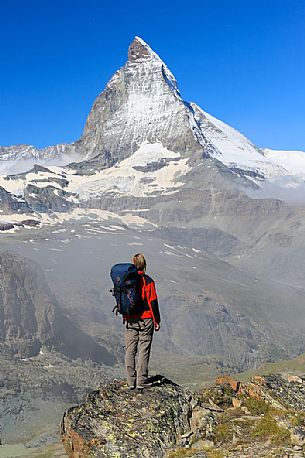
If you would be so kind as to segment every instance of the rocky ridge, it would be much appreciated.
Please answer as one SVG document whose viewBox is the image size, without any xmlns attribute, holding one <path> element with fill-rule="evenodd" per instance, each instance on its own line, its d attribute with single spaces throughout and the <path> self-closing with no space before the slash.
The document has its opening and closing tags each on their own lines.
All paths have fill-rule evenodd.
<svg viewBox="0 0 305 458">
<path fill-rule="evenodd" d="M 63 418 L 61 430 L 62 438 L 68 456 L 72 458 L 102 457 L 155 458 L 160 457 L 177 458 L 184 457 L 221 458 L 238 457 L 243 458 L 258 457 L 294 458 L 305 456 L 305 417 L 303 412 L 305 400 L 305 378 L 286 375 L 255 376 L 249 383 L 241 383 L 228 376 L 219 376 L 215 385 L 194 393 L 186 390 L 161 376 L 153 377 L 151 386 L 140 392 L 127 390 L 123 382 L 116 381 L 104 386 L 88 395 L 83 403 L 66 411 Z"/>
<path fill-rule="evenodd" d="M 27 160 L 47 160 L 60 159 L 65 152 L 69 150 L 69 145 L 65 144 L 61 144 L 44 148 L 39 149 L 32 145 L 21 144 L 23 145 L 14 145 L 6 147 L 0 146 L 0 153 L 1 161 Z"/>
</svg>

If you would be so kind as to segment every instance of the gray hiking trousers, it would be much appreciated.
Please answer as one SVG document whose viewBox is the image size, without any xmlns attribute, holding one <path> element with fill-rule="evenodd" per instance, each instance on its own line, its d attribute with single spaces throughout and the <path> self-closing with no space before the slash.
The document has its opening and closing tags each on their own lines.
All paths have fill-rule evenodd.
<svg viewBox="0 0 305 458">
<path fill-rule="evenodd" d="M 126 350 L 125 355 L 125 363 L 127 378 L 127 382 L 129 386 L 141 386 L 147 382 L 148 374 L 148 367 L 151 347 L 154 329 L 154 324 L 151 318 L 140 320 L 130 320 L 126 323 L 125 338 L 125 346 Z M 138 356 L 137 369 L 136 366 L 136 356 L 138 352 Z"/>
</svg>

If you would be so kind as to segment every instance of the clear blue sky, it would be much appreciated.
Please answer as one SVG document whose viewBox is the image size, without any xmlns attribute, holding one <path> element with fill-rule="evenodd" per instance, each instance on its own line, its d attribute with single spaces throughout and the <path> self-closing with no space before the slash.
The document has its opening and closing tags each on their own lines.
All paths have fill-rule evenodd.
<svg viewBox="0 0 305 458">
<path fill-rule="evenodd" d="M 95 98 L 115 71 L 126 62 L 128 45 L 136 34 L 141 36 L 164 60 L 177 78 L 182 95 L 186 101 L 194 101 L 207 111 L 238 129 L 258 145 L 281 149 L 305 149 L 305 0 L 223 0 L 164 1 L 45 0 L 0 0 L 0 145 L 27 143 L 42 146 L 76 140 L 81 134 L 88 113 Z"/>
</svg>

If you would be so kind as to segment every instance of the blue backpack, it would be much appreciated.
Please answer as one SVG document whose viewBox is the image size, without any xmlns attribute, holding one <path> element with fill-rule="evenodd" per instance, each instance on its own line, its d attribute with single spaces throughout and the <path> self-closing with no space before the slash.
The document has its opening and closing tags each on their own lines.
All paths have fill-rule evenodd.
<svg viewBox="0 0 305 458">
<path fill-rule="evenodd" d="M 114 287 L 111 291 L 116 301 L 116 305 L 113 310 L 125 316 L 136 314 L 138 308 L 141 302 L 138 285 L 141 278 L 136 267 L 130 263 L 115 264 L 111 269 L 110 274 Z"/>
</svg>

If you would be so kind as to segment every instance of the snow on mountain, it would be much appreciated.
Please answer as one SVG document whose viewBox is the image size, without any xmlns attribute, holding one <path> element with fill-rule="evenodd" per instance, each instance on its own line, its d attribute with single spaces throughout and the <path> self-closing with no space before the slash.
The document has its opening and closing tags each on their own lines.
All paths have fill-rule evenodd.
<svg viewBox="0 0 305 458">
<path fill-rule="evenodd" d="M 70 145 L 60 145 L 39 150 L 31 146 L 21 145 L 0 148 L 0 159 L 4 160 L 31 158 L 40 159 L 60 156 L 64 153 L 70 155 L 75 153 L 80 155 L 84 160 L 99 156 L 100 163 L 109 166 L 128 157 L 140 148 L 144 141 L 152 144 L 161 142 L 164 147 L 181 154 L 196 152 L 209 152 L 210 146 L 204 137 L 194 118 L 192 108 L 182 100 L 175 77 L 156 53 L 140 37 L 135 37 L 128 50 L 128 59 L 125 65 L 114 74 L 102 92 L 96 99 L 90 112 L 81 138 Z"/>
<path fill-rule="evenodd" d="M 227 166 L 233 169 L 240 169 L 244 171 L 253 172 L 257 175 L 256 179 L 261 179 L 279 176 L 284 176 L 289 174 L 285 167 L 284 163 L 282 164 L 276 160 L 276 157 L 265 155 L 263 151 L 257 147 L 238 131 L 204 111 L 194 103 L 191 103 L 195 113 L 195 117 L 201 129 L 203 134 L 214 147 L 216 152 L 211 152 L 211 156 L 217 159 Z"/>
<path fill-rule="evenodd" d="M 183 185 L 179 179 L 189 171 L 188 158 L 182 158 L 179 154 L 164 148 L 161 143 L 150 144 L 145 141 L 133 155 L 120 162 L 112 167 L 106 168 L 91 175 L 80 175 L 68 167 L 64 168 L 53 166 L 43 169 L 34 170 L 22 175 L 9 178 L 0 177 L 0 185 L 13 194 L 22 196 L 26 187 L 31 184 L 38 188 L 50 186 L 61 191 L 63 184 L 66 192 L 76 194 L 80 200 L 85 200 L 92 196 L 100 195 L 106 193 L 124 194 L 138 197 L 151 195 L 171 193 Z"/>
<path fill-rule="evenodd" d="M 274 150 L 265 148 L 262 150 L 264 154 L 268 159 L 272 160 L 278 164 L 283 167 L 292 175 L 299 176 L 305 178 L 305 151 L 292 151 Z"/>
<path fill-rule="evenodd" d="M 46 160 L 59 159 L 71 149 L 71 145 L 65 144 L 60 144 L 39 149 L 32 145 L 21 144 L 23 145 L 4 146 L 0 146 L 0 161 L 29 160 Z"/>
<path fill-rule="evenodd" d="M 161 143 L 143 143 L 137 151 L 131 156 L 120 162 L 114 166 L 103 170 L 89 177 L 72 175 L 68 176 L 70 183 L 67 189 L 69 192 L 78 193 L 80 200 L 88 198 L 92 195 L 99 195 L 105 192 L 114 192 L 119 194 L 132 195 L 138 197 L 142 196 L 155 195 L 160 192 L 164 194 L 175 192 L 176 189 L 184 184 L 177 179 L 187 173 L 190 169 L 187 158 L 181 158 L 179 154 L 164 148 Z"/>
<path fill-rule="evenodd" d="M 77 162 L 82 160 L 83 158 L 76 153 L 73 145 L 64 144 L 60 144 L 40 149 L 38 149 L 31 145 L 18 145 L 6 147 L 0 147 L 0 175 L 9 175 L 21 173 L 32 169 L 35 164 L 48 166 L 51 165 L 58 165 L 63 166 L 68 164 L 73 161 Z"/>
</svg>

